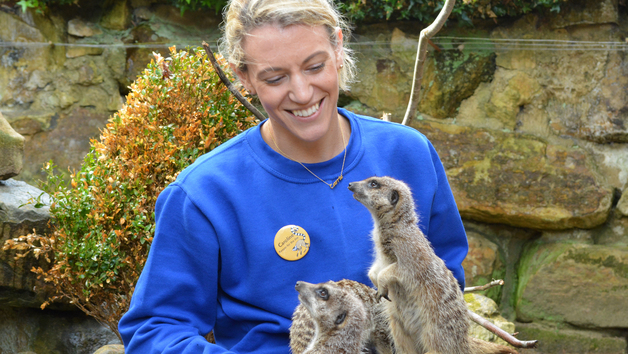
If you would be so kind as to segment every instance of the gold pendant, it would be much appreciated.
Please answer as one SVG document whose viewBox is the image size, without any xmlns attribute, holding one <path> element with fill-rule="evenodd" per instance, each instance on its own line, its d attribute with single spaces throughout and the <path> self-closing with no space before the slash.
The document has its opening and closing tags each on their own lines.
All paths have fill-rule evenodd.
<svg viewBox="0 0 628 354">
<path fill-rule="evenodd" d="M 333 182 L 334 183 L 330 185 L 330 188 L 333 189 L 343 178 L 343 176 L 341 175 Z"/>
</svg>

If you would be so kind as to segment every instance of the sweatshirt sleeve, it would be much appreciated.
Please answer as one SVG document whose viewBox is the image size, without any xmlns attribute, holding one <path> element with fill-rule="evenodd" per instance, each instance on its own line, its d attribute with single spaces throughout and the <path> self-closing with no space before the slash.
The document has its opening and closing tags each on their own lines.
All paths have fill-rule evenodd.
<svg viewBox="0 0 628 354">
<path fill-rule="evenodd" d="M 452 272 L 460 286 L 461 290 L 464 290 L 465 284 L 465 277 L 462 262 L 465 258 L 468 252 L 468 242 L 465 230 L 452 192 L 443 166 L 437 153 L 430 142 L 429 147 L 437 179 L 437 186 L 432 205 L 432 214 L 430 220 L 428 234 L 429 239 L 437 255 L 444 261 L 446 265 Z"/>
<path fill-rule="evenodd" d="M 119 322 L 119 331 L 122 337 L 127 354 L 172 353 L 182 354 L 195 353 L 231 353 L 206 341 L 203 336 L 214 328 L 217 310 L 219 246 L 211 224 L 192 202 L 185 192 L 177 185 L 170 185 L 160 195 L 156 204 L 156 230 L 147 261 L 136 286 L 129 310 Z"/>
</svg>

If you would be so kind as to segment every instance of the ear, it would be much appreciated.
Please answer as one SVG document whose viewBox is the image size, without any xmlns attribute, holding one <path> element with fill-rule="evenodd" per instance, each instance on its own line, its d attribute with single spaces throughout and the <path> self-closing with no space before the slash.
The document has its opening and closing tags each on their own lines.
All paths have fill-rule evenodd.
<svg viewBox="0 0 628 354">
<path fill-rule="evenodd" d="M 255 95 L 256 91 L 254 87 L 251 83 L 251 82 L 248 71 L 244 71 L 238 68 L 233 64 L 230 64 L 231 70 L 235 73 L 239 80 L 245 88 L 249 93 Z"/>
<path fill-rule="evenodd" d="M 347 315 L 347 312 L 345 311 L 340 314 L 339 314 L 335 320 L 335 324 L 337 325 L 341 325 L 345 320 Z"/>
<path fill-rule="evenodd" d="M 344 56 L 343 37 L 343 33 L 341 29 L 342 28 L 336 28 L 337 43 L 336 46 L 335 50 L 336 58 L 336 65 L 339 69 L 344 62 Z"/>
<path fill-rule="evenodd" d="M 394 189 L 391 193 L 390 198 L 391 205 L 396 206 L 399 200 L 399 193 L 395 190 Z"/>
</svg>

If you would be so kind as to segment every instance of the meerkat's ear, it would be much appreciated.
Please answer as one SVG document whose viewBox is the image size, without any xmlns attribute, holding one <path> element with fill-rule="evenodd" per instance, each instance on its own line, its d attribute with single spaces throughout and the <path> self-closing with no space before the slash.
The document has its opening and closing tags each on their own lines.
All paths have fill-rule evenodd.
<svg viewBox="0 0 628 354">
<path fill-rule="evenodd" d="M 346 311 L 338 315 L 336 319 L 335 320 L 335 324 L 338 325 L 342 324 L 345 321 L 347 313 Z"/>
<path fill-rule="evenodd" d="M 391 205 L 396 206 L 399 200 L 399 194 L 397 190 L 392 190 L 390 197 L 390 199 Z"/>
</svg>

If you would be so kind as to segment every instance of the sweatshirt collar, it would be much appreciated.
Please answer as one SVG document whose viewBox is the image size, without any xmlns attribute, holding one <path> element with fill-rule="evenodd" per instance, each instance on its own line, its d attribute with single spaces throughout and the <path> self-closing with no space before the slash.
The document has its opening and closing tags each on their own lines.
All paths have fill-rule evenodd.
<svg viewBox="0 0 628 354">
<path fill-rule="evenodd" d="M 277 177 L 292 183 L 323 183 L 298 163 L 283 156 L 272 149 L 262 138 L 260 127 L 267 121 L 265 120 L 253 129 L 248 130 L 246 138 L 251 153 L 256 161 L 266 170 Z M 343 175 L 346 176 L 357 164 L 362 155 L 362 138 L 360 121 L 355 114 L 342 108 L 338 108 L 338 112 L 349 120 L 351 127 L 351 135 L 347 147 L 347 153 Z M 318 176 L 330 184 L 337 179 L 340 173 L 344 156 L 344 150 L 341 153 L 329 160 L 324 162 L 309 164 L 304 164 L 309 169 Z"/>
</svg>

